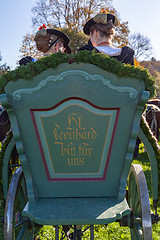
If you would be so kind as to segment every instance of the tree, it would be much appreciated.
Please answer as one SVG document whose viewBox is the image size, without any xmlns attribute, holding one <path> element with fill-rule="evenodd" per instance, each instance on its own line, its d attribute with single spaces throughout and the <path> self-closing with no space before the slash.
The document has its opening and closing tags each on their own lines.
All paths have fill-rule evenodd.
<svg viewBox="0 0 160 240">
<path fill-rule="evenodd" d="M 151 61 L 157 61 L 155 57 L 153 57 L 152 56 Z"/>
<path fill-rule="evenodd" d="M 2 64 L 1 65 L 2 57 L 0 52 L 0 74 L 1 76 L 4 72 L 5 73 L 10 70 L 10 69 L 9 65 L 8 67 L 6 63 Z"/>
<path fill-rule="evenodd" d="M 149 39 L 145 36 L 140 34 L 141 33 L 134 33 L 136 34 L 131 34 L 129 37 L 129 45 L 133 50 L 134 48 L 135 54 L 135 58 L 139 60 L 140 58 L 144 58 L 143 59 L 150 57 L 148 58 L 151 59 L 152 49 L 151 43 Z"/>
<path fill-rule="evenodd" d="M 19 51 L 24 55 L 22 56 L 32 56 L 33 58 L 37 58 L 42 56 L 42 54 L 38 51 L 37 50 L 35 44 L 34 38 L 34 34 L 26 34 L 23 38 L 22 42 L 22 46 L 21 46 Z"/>
<path fill-rule="evenodd" d="M 109 6 L 106 10 L 110 13 L 114 13 L 117 17 L 118 14 L 111 4 L 113 0 L 106 0 L 108 1 L 100 0 L 50 0 L 49 2 L 46 0 L 40 0 L 36 2 L 36 6 L 32 8 L 33 18 L 32 16 L 33 29 L 36 31 L 42 24 L 46 24 L 47 27 L 51 28 L 55 28 L 63 31 L 69 36 L 70 40 L 70 46 L 73 54 L 77 52 L 78 48 L 86 44 L 89 38 L 84 34 L 82 30 L 85 23 L 92 17 L 103 9 L 105 9 L 107 4 Z M 128 34 L 129 36 L 128 22 L 121 22 L 120 26 L 116 27 L 116 35 L 114 41 L 115 45 L 121 47 L 128 44 Z M 37 58 L 39 54 L 35 47 L 35 45 L 33 42 L 33 34 L 28 35 L 24 36 L 20 50 L 23 54 L 23 56 L 27 55 L 31 55 Z"/>
<path fill-rule="evenodd" d="M 122 47 L 128 45 L 128 39 L 130 31 L 128 27 L 128 22 L 121 22 L 121 20 L 118 13 L 115 8 L 111 7 L 113 8 L 107 8 L 106 10 L 110 13 L 114 15 L 119 19 L 120 23 L 120 25 L 115 28 L 115 33 L 114 42 L 117 47 Z"/>
<path fill-rule="evenodd" d="M 77 29 L 62 28 L 58 29 L 61 30 L 63 32 L 69 37 L 70 41 L 69 45 L 72 51 L 72 53 L 76 53 L 78 51 L 79 47 L 85 45 L 87 42 L 89 38 L 81 31 L 77 32 Z"/>
<path fill-rule="evenodd" d="M 75 28 L 79 31 L 81 31 L 82 30 L 85 23 L 87 21 L 96 13 L 100 12 L 101 10 L 106 8 L 106 5 L 111 7 L 111 4 L 112 0 L 104 0 L 106 1 L 100 0 L 49 0 L 49 2 L 46 0 L 40 0 L 36 2 L 36 6 L 32 8 L 33 17 L 32 20 L 33 26 L 36 27 L 42 25 L 43 23 L 47 25 L 48 26 L 56 27 L 57 28 L 61 28 L 65 27 L 71 29 Z"/>
<path fill-rule="evenodd" d="M 160 98 L 160 61 L 156 61 L 154 58 L 150 61 L 143 61 L 139 64 L 144 68 L 147 68 L 148 69 L 150 74 L 155 77 L 156 81 L 157 89 L 157 94 Z"/>
</svg>

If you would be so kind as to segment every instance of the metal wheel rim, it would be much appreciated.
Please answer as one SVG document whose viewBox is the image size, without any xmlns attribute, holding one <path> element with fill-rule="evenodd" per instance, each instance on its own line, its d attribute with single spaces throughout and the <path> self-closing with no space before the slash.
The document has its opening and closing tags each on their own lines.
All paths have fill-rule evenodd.
<svg viewBox="0 0 160 240">
<path fill-rule="evenodd" d="M 21 194 L 20 205 L 18 204 L 17 199 L 17 197 L 19 193 L 23 188 L 22 186 L 24 178 L 23 177 L 23 172 L 21 167 L 20 167 L 18 168 L 17 168 L 12 178 L 9 189 L 7 197 L 5 209 L 4 224 L 4 240 L 25 239 L 34 239 L 30 237 L 33 236 L 33 230 L 29 228 L 29 223 L 27 219 L 23 219 L 20 214 L 24 205 L 26 200 L 28 199 L 25 199 L 27 195 L 24 195 L 27 193 Z M 18 233 L 18 236 L 15 236 L 16 229 L 20 229 Z M 21 206 L 22 203 L 23 206 Z"/>
<path fill-rule="evenodd" d="M 149 196 L 148 193 L 147 185 L 144 173 L 142 168 L 141 165 L 137 164 L 132 164 L 130 169 L 128 183 L 128 202 L 129 206 L 132 210 L 133 216 L 133 218 L 138 217 L 142 218 L 140 222 L 134 222 L 134 226 L 131 230 L 131 239 L 137 240 L 141 239 L 148 240 L 152 240 L 152 226 L 150 210 Z"/>
</svg>

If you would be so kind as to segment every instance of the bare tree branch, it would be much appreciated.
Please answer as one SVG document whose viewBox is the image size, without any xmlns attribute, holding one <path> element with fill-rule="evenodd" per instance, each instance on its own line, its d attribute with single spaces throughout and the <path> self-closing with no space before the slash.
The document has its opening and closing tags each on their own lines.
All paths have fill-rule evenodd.
<svg viewBox="0 0 160 240">
<path fill-rule="evenodd" d="M 73 28 L 77 28 L 78 30 L 82 30 L 84 23 L 91 18 L 94 14 L 98 13 L 101 9 L 106 8 L 106 5 L 111 7 L 112 0 L 58 0 L 50 0 L 48 4 L 48 0 L 40 0 L 36 2 L 36 5 L 32 10 L 34 17 L 32 18 L 33 26 L 36 27 L 43 23 L 42 22 L 48 25 L 51 24 L 58 27 L 66 27 L 73 29 Z"/>
<path fill-rule="evenodd" d="M 137 60 L 141 58 L 143 58 L 144 59 L 149 57 L 149 59 L 151 59 L 152 51 L 152 46 L 150 41 L 146 36 L 142 35 L 139 33 L 134 33 L 136 34 L 131 34 L 129 38 L 129 45 L 133 50 L 134 48 L 135 53 L 135 57 Z"/>
</svg>

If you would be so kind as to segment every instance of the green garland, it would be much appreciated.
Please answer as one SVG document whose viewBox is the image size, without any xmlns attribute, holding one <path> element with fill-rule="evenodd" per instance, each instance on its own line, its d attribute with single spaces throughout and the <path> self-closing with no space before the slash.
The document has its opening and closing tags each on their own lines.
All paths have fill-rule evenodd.
<svg viewBox="0 0 160 240">
<path fill-rule="evenodd" d="M 28 80 L 32 80 L 33 77 L 39 74 L 45 70 L 49 68 L 56 68 L 59 64 L 68 62 L 70 65 L 72 62 L 81 63 L 79 62 L 86 63 L 90 63 L 95 65 L 103 69 L 122 77 L 138 78 L 140 81 L 144 81 L 146 88 L 150 93 L 150 97 L 154 97 L 156 89 L 155 84 L 155 79 L 149 73 L 147 69 L 143 69 L 140 67 L 135 67 L 128 64 L 123 64 L 115 59 L 102 54 L 88 51 L 79 51 L 77 54 L 73 54 L 69 55 L 64 53 L 59 52 L 46 57 L 41 58 L 41 59 L 36 62 L 32 62 L 26 65 L 21 66 L 17 67 L 17 69 L 8 72 L 0 77 L 0 93 L 4 93 L 4 86 L 10 81 L 15 81 L 21 78 L 24 79 Z"/>
<path fill-rule="evenodd" d="M 151 144 L 153 149 L 155 153 L 155 156 L 157 160 L 158 172 L 159 180 L 160 178 L 160 145 L 159 145 L 157 140 L 155 136 L 153 134 L 144 116 L 142 114 L 141 119 L 140 125 L 142 129 L 142 130 L 150 143 Z M 160 181 L 158 181 L 158 199 L 160 199 Z"/>
</svg>

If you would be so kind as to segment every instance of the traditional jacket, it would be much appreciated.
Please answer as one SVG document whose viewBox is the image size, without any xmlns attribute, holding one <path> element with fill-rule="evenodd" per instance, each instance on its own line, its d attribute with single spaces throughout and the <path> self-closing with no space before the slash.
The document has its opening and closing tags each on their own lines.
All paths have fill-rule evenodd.
<svg viewBox="0 0 160 240">
<path fill-rule="evenodd" d="M 95 48 L 95 46 L 94 48 L 90 41 L 88 42 L 91 44 L 86 44 L 88 45 L 83 46 L 79 49 L 80 51 L 83 50 L 93 51 L 94 50 L 98 53 L 102 53 L 114 58 L 123 63 L 124 63 L 128 64 L 127 63 L 131 65 L 134 65 L 134 50 L 127 46 L 123 47 L 120 49 L 109 47 L 108 46 L 104 47 L 100 46 Z"/>
</svg>

